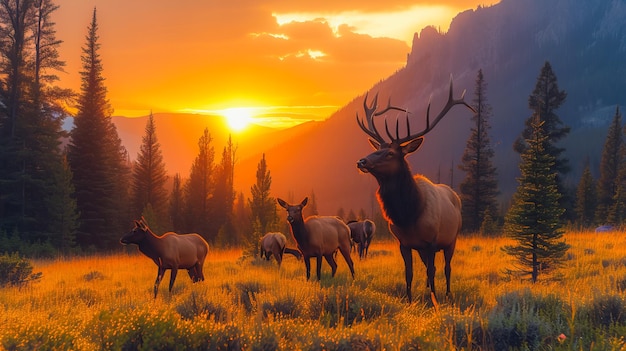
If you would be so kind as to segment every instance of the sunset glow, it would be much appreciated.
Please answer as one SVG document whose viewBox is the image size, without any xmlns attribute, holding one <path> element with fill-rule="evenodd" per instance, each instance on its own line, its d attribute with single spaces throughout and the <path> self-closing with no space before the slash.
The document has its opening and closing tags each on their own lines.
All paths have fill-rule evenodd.
<svg viewBox="0 0 626 351">
<path fill-rule="evenodd" d="M 238 108 L 230 108 L 220 111 L 220 114 L 226 118 L 229 128 L 233 131 L 238 132 L 243 130 L 252 122 L 254 110 L 253 108 L 240 107 Z"/>
<path fill-rule="evenodd" d="M 208 1 L 182 1 L 173 6 L 168 1 L 138 0 L 129 2 L 125 0 L 57 0 L 60 9 L 54 14 L 58 39 L 63 42 L 60 47 L 60 59 L 66 62 L 65 73 L 60 74 L 60 86 L 78 91 L 80 87 L 81 51 L 93 9 L 97 9 L 100 51 L 108 99 L 117 116 L 143 116 L 150 110 L 155 113 L 200 110 L 219 110 L 244 106 L 296 106 L 278 113 L 266 111 L 270 116 L 228 117 L 232 128 L 245 128 L 245 124 L 258 118 L 265 122 L 284 121 L 284 127 L 307 121 L 328 119 L 331 113 L 405 65 L 414 34 L 430 24 L 446 32 L 453 17 L 462 11 L 492 4 L 498 0 L 450 0 L 434 3 L 400 0 L 381 2 L 275 2 L 244 0 L 234 6 L 228 2 Z M 246 96 L 255 101 L 253 105 L 229 103 L 238 96 Z M 312 106 L 306 112 L 298 106 Z M 334 106 L 329 109 L 315 107 Z"/>
</svg>

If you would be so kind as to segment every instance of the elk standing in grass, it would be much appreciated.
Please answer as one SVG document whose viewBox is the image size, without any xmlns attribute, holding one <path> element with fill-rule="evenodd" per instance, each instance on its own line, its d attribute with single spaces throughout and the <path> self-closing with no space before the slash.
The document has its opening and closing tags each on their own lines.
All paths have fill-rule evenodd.
<svg viewBox="0 0 626 351">
<path fill-rule="evenodd" d="M 347 223 L 351 231 L 351 235 L 352 239 L 357 245 L 357 249 L 359 254 L 359 258 L 362 259 L 366 257 L 368 252 L 369 247 L 376 229 L 376 226 L 374 222 L 368 219 L 359 221 L 354 220 Z"/>
<path fill-rule="evenodd" d="M 451 270 L 450 263 L 454 252 L 456 240 L 461 228 L 461 203 L 457 194 L 447 185 L 433 183 L 421 174 L 413 176 L 405 157 L 419 148 L 424 140 L 424 136 L 442 119 L 453 106 L 460 104 L 472 109 L 462 98 L 454 100 L 451 78 L 448 101 L 431 126 L 429 113 L 431 108 L 429 103 L 426 116 L 426 129 L 416 134 L 411 134 L 408 113 L 406 121 L 407 137 L 399 137 L 399 126 L 396 120 L 395 137 L 391 134 L 385 119 L 385 131 L 391 141 L 387 142 L 378 131 L 374 122 L 374 117 L 379 116 L 390 110 L 407 111 L 398 107 L 393 107 L 390 103 L 381 111 L 377 110 L 377 94 L 369 107 L 367 103 L 367 93 L 364 100 L 365 117 L 367 125 L 357 116 L 357 121 L 360 127 L 370 138 L 370 142 L 376 151 L 358 161 L 357 166 L 362 172 L 372 174 L 377 180 L 379 187 L 377 195 L 383 213 L 389 224 L 389 229 L 399 241 L 401 254 L 404 260 L 407 298 L 412 301 L 411 288 L 413 275 L 412 264 L 412 250 L 417 250 L 427 272 L 427 287 L 430 287 L 432 296 L 435 296 L 435 253 L 443 249 L 445 259 L 446 293 L 450 294 L 450 278 Z"/>
<path fill-rule="evenodd" d="M 317 260 L 317 279 L 320 280 L 321 276 L 321 271 L 322 257 L 324 257 L 332 269 L 332 276 L 334 277 L 337 269 L 337 265 L 334 259 L 333 254 L 339 249 L 347 264 L 354 279 L 354 270 L 353 263 L 350 256 L 350 229 L 342 220 L 337 217 L 327 216 L 311 216 L 303 219 L 302 211 L 309 198 L 305 198 L 299 205 L 290 205 L 281 199 L 277 199 L 279 205 L 287 210 L 288 214 L 287 219 L 290 225 L 291 231 L 305 262 L 307 279 L 310 279 L 310 258 L 314 256 Z"/>
<path fill-rule="evenodd" d="M 198 234 L 183 234 L 181 235 L 171 232 L 166 233 L 159 237 L 152 232 L 143 218 L 135 221 L 135 227 L 121 238 L 120 242 L 125 245 L 132 244 L 138 245 L 138 249 L 146 256 L 153 260 L 158 268 L 157 277 L 154 286 L 154 296 L 156 300 L 159 285 L 167 269 L 171 270 L 169 289 L 170 294 L 179 269 L 187 269 L 190 277 L 194 283 L 204 280 L 203 269 L 204 262 L 209 249 L 208 243 Z"/>
<path fill-rule="evenodd" d="M 293 254 L 296 258 L 300 259 L 302 255 L 299 251 L 286 247 L 286 239 L 285 235 L 279 232 L 269 232 L 263 236 L 260 240 L 260 255 L 263 259 L 264 256 L 268 262 L 273 254 L 277 262 L 279 267 L 280 267 L 284 253 Z"/>
</svg>

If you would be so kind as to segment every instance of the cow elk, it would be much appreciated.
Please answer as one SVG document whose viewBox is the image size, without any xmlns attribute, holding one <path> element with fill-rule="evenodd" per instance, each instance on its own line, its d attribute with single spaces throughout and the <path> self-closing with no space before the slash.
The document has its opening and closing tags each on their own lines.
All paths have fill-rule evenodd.
<svg viewBox="0 0 626 351">
<path fill-rule="evenodd" d="M 454 105 L 464 105 L 474 111 L 463 99 L 464 92 L 460 99 L 453 99 L 453 86 L 451 77 L 448 101 L 431 125 L 430 120 L 430 102 L 426 114 L 426 129 L 412 135 L 407 110 L 392 106 L 390 100 L 385 108 L 378 110 L 377 101 L 378 93 L 368 107 L 366 94 L 363 104 L 365 115 L 365 122 L 357 116 L 357 122 L 361 129 L 370 137 L 369 141 L 376 151 L 357 161 L 357 168 L 364 173 L 370 173 L 375 177 L 378 183 L 377 197 L 382 211 L 389 225 L 390 230 L 400 243 L 400 250 L 405 267 L 406 292 L 408 300 L 412 301 L 411 287 L 413 275 L 412 249 L 417 251 L 426 268 L 427 276 L 427 287 L 430 287 L 431 295 L 435 298 L 435 253 L 443 249 L 445 259 L 446 295 L 450 295 L 451 260 L 454 252 L 456 240 L 461 228 L 461 202 L 458 195 L 447 185 L 433 183 L 423 175 L 412 175 L 406 156 L 416 151 L 422 145 L 425 135 L 432 130 Z M 396 119 L 395 135 L 390 132 L 386 119 L 384 123 L 388 141 L 380 134 L 373 119 L 391 110 L 406 112 L 406 136 L 400 137 L 398 122 Z"/>
<path fill-rule="evenodd" d="M 157 265 L 158 269 L 157 277 L 154 286 L 154 297 L 156 300 L 159 285 L 167 269 L 171 270 L 169 286 L 169 292 L 171 293 L 177 274 L 178 269 L 186 269 L 190 277 L 194 283 L 204 280 L 203 267 L 209 248 L 208 244 L 199 234 L 178 234 L 171 232 L 158 236 L 153 233 L 145 222 L 143 217 L 139 220 L 135 220 L 135 226 L 131 231 L 121 237 L 120 241 L 123 245 L 136 244 L 140 252 L 151 259 Z"/>
<path fill-rule="evenodd" d="M 309 199 L 305 198 L 299 205 L 291 205 L 281 199 L 276 199 L 280 206 L 286 209 L 288 214 L 287 219 L 290 225 L 292 234 L 304 259 L 306 270 L 307 279 L 310 279 L 310 258 L 314 256 L 317 260 L 317 279 L 320 280 L 321 276 L 321 271 L 322 257 L 324 257 L 332 269 L 332 276 L 334 277 L 337 269 L 337 265 L 334 258 L 334 254 L 338 249 L 348 265 L 353 278 L 354 278 L 354 271 L 353 262 L 350 256 L 350 229 L 342 220 L 337 217 L 329 216 L 310 216 L 303 220 L 302 211 Z"/>
<path fill-rule="evenodd" d="M 353 242 L 356 243 L 359 256 L 360 259 L 366 258 L 373 236 L 376 230 L 376 225 L 372 220 L 367 219 L 363 220 L 352 220 L 347 223 L 351 231 L 351 237 Z"/>
</svg>

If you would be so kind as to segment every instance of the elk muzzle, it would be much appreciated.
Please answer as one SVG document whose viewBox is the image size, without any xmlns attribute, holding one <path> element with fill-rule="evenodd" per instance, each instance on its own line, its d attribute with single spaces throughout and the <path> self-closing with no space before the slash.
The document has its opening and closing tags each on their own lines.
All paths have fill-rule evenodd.
<svg viewBox="0 0 626 351">
<path fill-rule="evenodd" d="M 367 159 L 365 158 L 363 158 L 358 161 L 357 162 L 357 168 L 361 171 L 365 173 L 367 173 L 369 172 Z"/>
</svg>

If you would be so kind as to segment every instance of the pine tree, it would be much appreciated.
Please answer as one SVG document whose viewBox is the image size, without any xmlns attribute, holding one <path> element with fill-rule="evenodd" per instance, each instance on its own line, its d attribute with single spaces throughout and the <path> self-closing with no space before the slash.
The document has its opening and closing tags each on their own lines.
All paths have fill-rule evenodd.
<svg viewBox="0 0 626 351">
<path fill-rule="evenodd" d="M 227 144 L 222 151 L 222 158 L 215 171 L 215 190 L 211 202 L 212 212 L 213 216 L 210 220 L 211 228 L 211 236 L 215 236 L 218 232 L 222 233 L 221 241 L 230 246 L 236 243 L 235 233 L 231 230 L 225 228 L 233 228 L 232 221 L 232 214 L 235 197 L 234 184 L 234 172 L 236 160 L 236 148 L 232 142 L 232 138 L 230 135 Z"/>
<path fill-rule="evenodd" d="M 276 230 L 278 227 L 278 215 L 276 209 L 276 200 L 271 195 L 271 185 L 272 179 L 265 157 L 264 153 L 258 164 L 256 175 L 256 182 L 251 188 L 251 197 L 248 201 L 254 230 L 249 234 L 247 239 L 248 243 L 247 248 L 255 255 L 258 251 L 258 239 L 267 232 Z"/>
<path fill-rule="evenodd" d="M 576 205 L 575 210 L 578 224 L 584 228 L 590 228 L 594 223 L 597 197 L 596 194 L 596 185 L 591 172 L 588 161 L 587 161 L 582 175 L 577 188 L 576 197 Z"/>
<path fill-rule="evenodd" d="M 265 159 L 265 155 L 264 153 L 257 167 L 256 178 L 256 182 L 251 188 L 251 194 L 252 198 L 249 200 L 249 204 L 252 216 L 252 221 L 259 221 L 259 234 L 263 234 L 275 228 L 278 221 L 276 206 L 276 200 L 270 195 L 272 178 Z"/>
<path fill-rule="evenodd" d="M 168 206 L 168 196 L 165 186 L 168 179 L 162 153 L 156 132 L 156 126 L 153 114 L 151 113 L 146 124 L 145 131 L 137 158 L 133 168 L 132 181 L 132 192 L 133 214 L 137 219 L 147 206 L 151 205 L 156 218 L 149 222 L 152 226 L 167 227 L 169 226 L 167 214 Z"/>
<path fill-rule="evenodd" d="M 614 196 L 617 190 L 618 176 L 621 158 L 621 150 L 624 144 L 623 140 L 621 114 L 618 106 L 607 134 L 604 145 L 600 165 L 600 175 L 597 184 L 597 206 L 595 214 L 595 224 L 606 224 L 607 218 L 609 211 L 614 205 Z"/>
<path fill-rule="evenodd" d="M 60 145 L 60 140 L 64 133 L 61 127 L 65 113 L 63 104 L 71 95 L 71 91 L 54 86 L 58 78 L 54 72 L 63 70 L 64 62 L 60 61 L 57 49 L 62 41 L 56 40 L 51 14 L 59 8 L 50 0 L 26 1 L 6 1 L 0 3 L 0 98 L 0 194 L 0 228 L 19 234 L 23 242 L 45 241 L 72 226 L 55 228 L 52 224 L 61 223 L 58 209 L 47 206 L 62 192 L 66 192 L 66 177 Z"/>
<path fill-rule="evenodd" d="M 492 161 L 494 154 L 489 138 L 491 107 L 487 101 L 486 90 L 487 84 L 484 79 L 483 72 L 479 70 L 476 82 L 475 95 L 473 103 L 473 107 L 476 112 L 472 118 L 475 124 L 471 129 L 471 134 L 467 142 L 462 161 L 458 168 L 465 172 L 465 178 L 460 185 L 460 195 L 462 202 L 462 210 L 464 231 L 475 232 L 479 230 L 486 216 L 495 217 L 497 210 L 497 204 L 496 197 L 498 193 L 497 173 Z"/>
<path fill-rule="evenodd" d="M 209 236 L 211 229 L 208 221 L 212 215 L 209 201 L 213 193 L 215 187 L 214 180 L 214 149 L 212 143 L 212 137 L 206 127 L 198 142 L 199 152 L 192 165 L 188 181 L 186 182 L 184 190 L 185 218 L 185 224 L 186 232 L 195 232 L 201 235 L 208 241 L 213 240 Z"/>
<path fill-rule="evenodd" d="M 570 131 L 570 127 L 564 126 L 560 118 L 555 112 L 564 102 L 567 96 L 566 92 L 559 89 L 556 75 L 553 71 L 550 63 L 546 61 L 537 79 L 536 85 L 533 91 L 529 97 L 529 108 L 532 112 L 530 117 L 525 122 L 526 127 L 519 138 L 515 141 L 514 150 L 521 154 L 529 147 L 525 141 L 532 136 L 534 119 L 537 118 L 544 123 L 543 128 L 546 134 L 546 138 L 543 147 L 545 151 L 554 157 L 555 161 L 551 170 L 557 173 L 556 179 L 558 191 L 562 196 L 560 202 L 563 208 L 568 209 L 573 208 L 571 199 L 567 196 L 568 192 L 565 187 L 562 180 L 563 176 L 569 172 L 568 160 L 562 156 L 564 149 L 557 146 L 557 143 L 568 135 Z"/>
<path fill-rule="evenodd" d="M 556 174 L 554 170 L 555 157 L 544 148 L 548 135 L 544 128 L 545 123 L 538 115 L 531 124 L 532 132 L 529 138 L 525 140 L 528 146 L 522 154 L 522 161 L 520 165 L 521 176 L 518 180 L 519 185 L 513 197 L 513 204 L 506 216 L 506 234 L 518 243 L 515 245 L 508 245 L 502 248 L 508 254 L 514 257 L 517 261 L 510 273 L 522 276 L 530 276 L 533 283 L 537 281 L 539 273 L 548 273 L 561 265 L 563 257 L 569 246 L 561 239 L 564 233 L 560 218 L 565 210 L 559 205 L 560 194 L 557 187 Z"/>
<path fill-rule="evenodd" d="M 120 233 L 126 229 L 130 221 L 129 190 L 129 159 L 111 119 L 112 110 L 106 97 L 107 92 L 102 74 L 103 68 L 99 53 L 98 28 L 95 9 L 88 29 L 87 42 L 82 51 L 81 92 L 78 99 L 77 113 L 74 119 L 74 126 L 71 132 L 68 148 L 68 159 L 74 178 L 77 203 L 80 214 L 80 225 L 76 240 L 84 248 L 92 247 L 100 249 L 109 249 L 117 246 Z"/>
<path fill-rule="evenodd" d="M 178 173 L 174 176 L 173 181 L 172 190 L 169 199 L 169 217 L 172 231 L 180 233 L 184 230 L 184 218 L 183 214 L 184 208 L 184 196 L 182 182 L 180 175 Z"/>
</svg>

